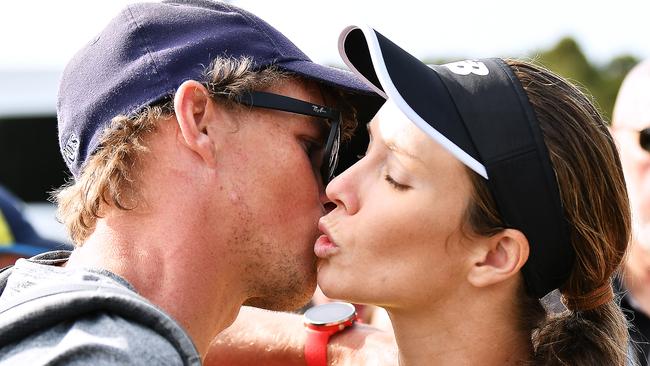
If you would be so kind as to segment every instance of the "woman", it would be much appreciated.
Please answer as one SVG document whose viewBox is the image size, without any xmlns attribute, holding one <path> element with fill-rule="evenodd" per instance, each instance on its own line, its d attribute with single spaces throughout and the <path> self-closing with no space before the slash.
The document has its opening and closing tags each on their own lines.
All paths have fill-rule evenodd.
<svg viewBox="0 0 650 366">
<path fill-rule="evenodd" d="M 387 100 L 369 126 L 371 140 L 366 156 L 331 182 L 325 191 L 336 207 L 319 222 L 323 234 L 315 244 L 319 285 L 327 297 L 380 306 L 388 310 L 395 333 L 400 365 L 624 365 L 627 361 L 627 330 L 624 316 L 613 299 L 612 278 L 621 263 L 630 234 L 630 217 L 626 191 L 616 148 L 603 120 L 589 98 L 559 76 L 525 62 L 490 59 L 428 67 L 370 28 L 350 27 L 341 36 L 340 49 L 345 62 Z M 551 306 L 544 307 L 540 299 L 546 296 Z M 562 301 L 552 302 L 558 290 Z"/>
</svg>

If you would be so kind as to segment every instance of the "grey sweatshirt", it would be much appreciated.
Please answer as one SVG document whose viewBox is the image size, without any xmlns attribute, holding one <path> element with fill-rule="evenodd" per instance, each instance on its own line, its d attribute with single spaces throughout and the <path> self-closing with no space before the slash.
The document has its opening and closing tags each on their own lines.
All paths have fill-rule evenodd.
<svg viewBox="0 0 650 366">
<path fill-rule="evenodd" d="M 40 261 L 18 260 L 3 290 L 0 283 L 0 309 L 11 308 L 0 314 L 0 365 L 184 365 L 201 365 L 200 357 L 190 339 L 175 321 L 151 304 L 136 294 L 132 286 L 122 278 L 108 271 L 88 269 L 72 269 L 43 264 L 66 260 L 70 252 L 58 252 L 55 259 Z M 19 305 L 20 299 L 31 294 L 43 294 L 79 284 L 95 286 L 100 289 L 88 295 L 73 291 L 74 301 L 52 301 L 53 297 L 45 300 L 46 305 L 38 304 L 34 301 Z M 86 306 L 90 301 L 83 296 L 100 297 L 93 300 L 100 306 Z M 23 325 L 33 323 L 32 313 L 38 325 L 34 331 Z M 16 323 L 15 319 L 29 315 L 27 323 Z M 116 296 L 112 291 L 103 291 L 104 288 L 116 289 Z"/>
</svg>

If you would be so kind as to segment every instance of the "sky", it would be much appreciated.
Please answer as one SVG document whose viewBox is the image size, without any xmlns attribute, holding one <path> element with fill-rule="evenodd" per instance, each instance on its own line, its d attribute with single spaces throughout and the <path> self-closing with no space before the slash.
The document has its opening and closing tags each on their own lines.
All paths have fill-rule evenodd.
<svg viewBox="0 0 650 366">
<path fill-rule="evenodd" d="M 552 47 L 562 36 L 571 35 L 578 40 L 588 58 L 597 63 L 604 63 L 620 53 L 630 53 L 641 58 L 650 57 L 650 24 L 647 20 L 650 8 L 650 2 L 646 0 L 589 1 L 553 0 L 540 1 L 512 0 L 489 0 L 428 1 L 424 0 L 374 1 L 333 0 L 323 1 L 299 1 L 277 0 L 271 1 L 233 0 L 234 4 L 251 11 L 264 19 L 284 33 L 317 62 L 342 65 L 338 55 L 337 44 L 338 35 L 345 26 L 352 24 L 368 24 L 419 58 L 523 56 L 537 49 Z M 20 1 L 0 0 L 2 4 L 0 15 L 0 70 L 61 70 L 73 53 L 95 35 L 125 4 L 135 2 L 128 0 L 48 0 Z"/>
<path fill-rule="evenodd" d="M 493 57 L 534 57 L 533 51 L 553 47 L 563 36 L 572 36 L 578 40 L 588 58 L 601 66 L 619 54 L 631 54 L 639 58 L 650 58 L 650 22 L 645 19 L 650 12 L 650 0 L 547 0 L 543 1 L 511 0 L 440 0 L 356 1 L 352 0 L 302 1 L 276 0 L 230 0 L 234 4 L 255 13 L 285 34 L 316 62 L 343 67 L 336 42 L 342 29 L 351 24 L 365 24 L 371 26 L 420 59 L 451 59 Z M 136 2 L 132 0 L 42 0 L 22 1 L 0 0 L 0 115 L 49 114 L 54 112 L 60 75 L 65 65 L 75 52 L 95 36 L 126 4 Z"/>
</svg>

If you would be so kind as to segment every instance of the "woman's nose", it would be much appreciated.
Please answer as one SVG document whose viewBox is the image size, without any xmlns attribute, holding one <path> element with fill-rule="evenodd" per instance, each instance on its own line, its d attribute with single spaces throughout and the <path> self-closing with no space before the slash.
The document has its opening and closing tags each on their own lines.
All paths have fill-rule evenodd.
<svg viewBox="0 0 650 366">
<path fill-rule="evenodd" d="M 360 176 L 358 173 L 360 169 L 360 165 L 361 161 L 359 161 L 336 177 L 326 186 L 326 194 L 330 201 L 334 206 L 330 211 L 336 208 L 343 208 L 350 215 L 355 214 L 359 208 L 359 204 L 357 192 Z"/>
</svg>

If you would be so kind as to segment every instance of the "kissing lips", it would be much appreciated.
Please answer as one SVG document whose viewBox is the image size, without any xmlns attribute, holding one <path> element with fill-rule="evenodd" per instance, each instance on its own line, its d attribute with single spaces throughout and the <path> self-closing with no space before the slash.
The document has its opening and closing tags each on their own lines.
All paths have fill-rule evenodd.
<svg viewBox="0 0 650 366">
<path fill-rule="evenodd" d="M 336 244 L 333 243 L 327 235 L 321 235 L 316 241 L 314 247 L 314 252 L 316 256 L 322 259 L 326 259 L 332 256 L 338 252 L 339 248 Z"/>
</svg>

